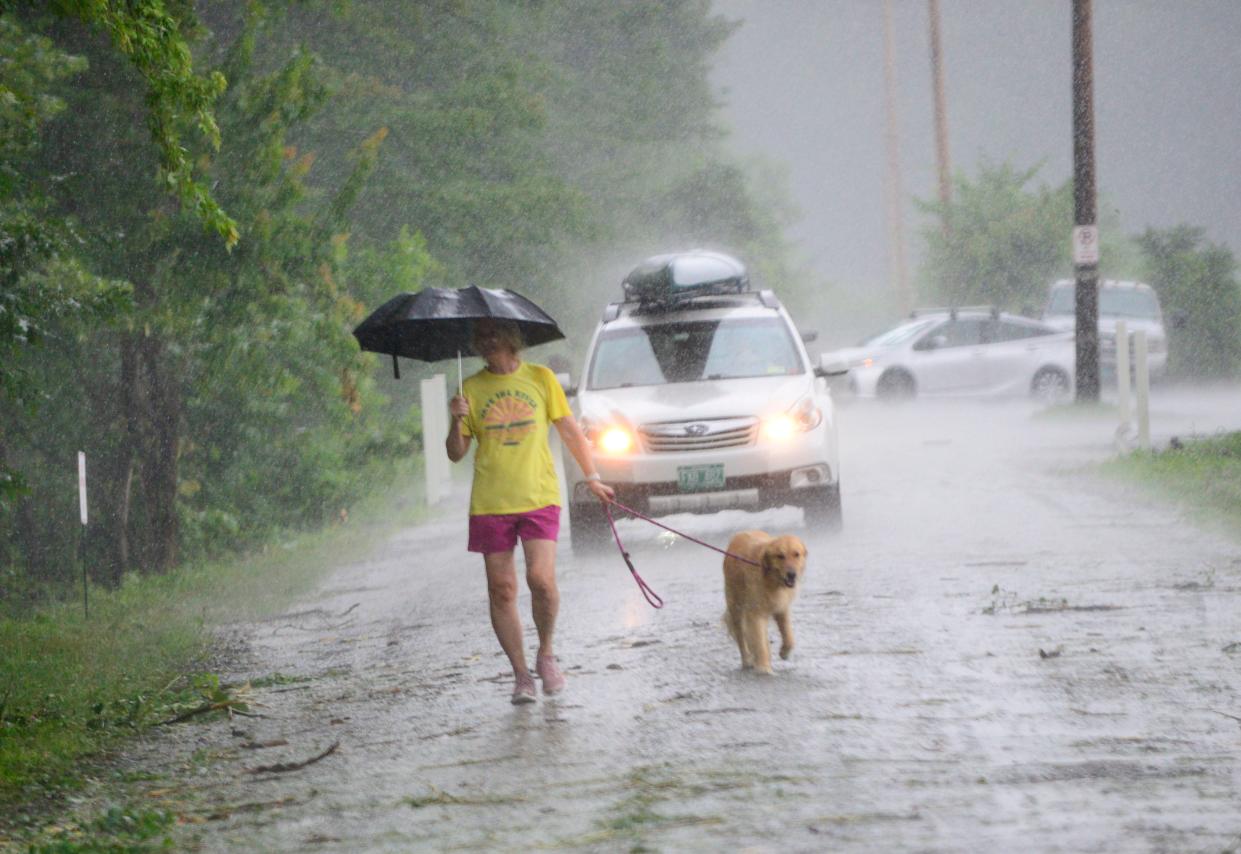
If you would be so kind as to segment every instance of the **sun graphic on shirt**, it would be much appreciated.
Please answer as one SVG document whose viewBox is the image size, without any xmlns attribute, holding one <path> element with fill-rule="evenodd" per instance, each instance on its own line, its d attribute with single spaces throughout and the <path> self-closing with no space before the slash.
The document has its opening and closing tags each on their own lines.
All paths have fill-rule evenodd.
<svg viewBox="0 0 1241 854">
<path fill-rule="evenodd" d="M 516 445 L 535 428 L 534 409 L 530 404 L 516 398 L 508 397 L 497 401 L 488 407 L 483 417 L 484 428 L 489 434 L 498 436 L 503 445 Z"/>
</svg>

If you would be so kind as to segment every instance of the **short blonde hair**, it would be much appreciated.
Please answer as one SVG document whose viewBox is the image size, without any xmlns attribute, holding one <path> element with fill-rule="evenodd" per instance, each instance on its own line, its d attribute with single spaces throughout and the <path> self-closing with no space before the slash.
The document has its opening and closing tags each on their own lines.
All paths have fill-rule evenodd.
<svg viewBox="0 0 1241 854">
<path fill-rule="evenodd" d="M 489 318 L 484 321 L 475 321 L 471 333 L 471 345 L 477 354 L 478 349 L 476 343 L 477 328 L 480 322 L 490 322 L 496 330 L 497 336 L 503 345 L 509 349 L 515 354 L 519 352 L 526 346 L 520 329 L 516 323 L 510 320 Z"/>
</svg>

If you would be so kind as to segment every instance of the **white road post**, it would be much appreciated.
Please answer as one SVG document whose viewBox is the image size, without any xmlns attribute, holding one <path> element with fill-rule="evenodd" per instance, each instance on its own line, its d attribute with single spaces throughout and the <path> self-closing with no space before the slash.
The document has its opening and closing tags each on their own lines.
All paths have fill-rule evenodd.
<svg viewBox="0 0 1241 854">
<path fill-rule="evenodd" d="M 78 476 L 80 517 L 83 535 L 83 541 L 88 520 L 88 511 L 86 485 L 86 457 L 84 451 L 78 451 Z M 79 547 L 78 558 L 82 563 L 82 570 L 84 605 L 84 617 L 89 619 L 88 592 L 88 586 L 86 564 L 82 559 Z"/>
<path fill-rule="evenodd" d="M 1127 430 L 1132 416 L 1131 409 L 1130 348 L 1126 322 L 1122 321 L 1117 321 L 1115 329 L 1118 403 L 1120 426 L 1122 431 Z"/>
<path fill-rule="evenodd" d="M 450 463 L 446 456 L 445 445 L 448 433 L 447 389 L 445 375 L 437 374 L 420 382 L 426 499 L 428 505 L 436 504 L 448 495 L 451 478 Z"/>
<path fill-rule="evenodd" d="M 80 520 L 82 525 L 86 526 L 88 522 L 88 511 L 86 487 L 86 457 L 84 452 L 79 451 L 78 458 L 79 494 Z"/>
<path fill-rule="evenodd" d="M 1135 333 L 1134 348 L 1138 433 L 1138 446 L 1143 449 L 1150 449 L 1149 388 L 1149 370 L 1147 358 L 1147 336 L 1145 330 L 1139 330 Z"/>
</svg>

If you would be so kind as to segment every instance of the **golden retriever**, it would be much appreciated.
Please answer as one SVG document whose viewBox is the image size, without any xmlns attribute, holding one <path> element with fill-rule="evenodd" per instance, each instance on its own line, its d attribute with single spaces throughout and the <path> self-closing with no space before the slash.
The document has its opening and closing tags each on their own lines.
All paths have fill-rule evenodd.
<svg viewBox="0 0 1241 854">
<path fill-rule="evenodd" d="M 780 657 L 787 660 L 793 650 L 794 640 L 790 618 L 790 608 L 805 568 L 807 549 L 800 539 L 791 535 L 775 537 L 761 531 L 744 531 L 735 535 L 730 542 L 727 551 L 734 555 L 753 561 L 757 566 L 727 555 L 723 563 L 726 605 L 724 621 L 739 649 L 743 668 L 771 675 L 771 653 L 768 635 L 768 621 L 774 618 L 782 639 Z"/>
</svg>

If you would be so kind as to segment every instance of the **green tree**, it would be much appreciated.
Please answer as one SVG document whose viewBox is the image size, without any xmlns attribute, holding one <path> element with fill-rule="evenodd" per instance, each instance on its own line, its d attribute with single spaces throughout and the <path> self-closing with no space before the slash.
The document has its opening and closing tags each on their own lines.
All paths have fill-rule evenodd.
<svg viewBox="0 0 1241 854">
<path fill-rule="evenodd" d="M 210 104 L 223 88 L 222 77 L 203 78 L 194 72 L 179 20 L 158 0 L 120 4 L 63 0 L 47 4 L 9 0 L 0 4 L 0 248 L 0 404 L 21 408 L 36 404 L 19 357 L 43 341 L 47 327 L 76 314 L 87 320 L 115 314 L 124 295 L 124 283 L 105 282 L 85 273 L 68 248 L 77 238 L 69 224 L 47 210 L 43 184 L 28 171 L 31 156 L 38 151 L 45 125 L 66 108 L 55 87 L 66 78 L 81 74 L 88 67 L 84 57 L 60 49 L 53 39 L 26 26 L 55 30 L 71 19 L 107 33 L 114 50 L 127 59 L 143 78 L 150 138 L 159 150 L 159 179 L 229 243 L 236 240 L 236 227 L 194 175 L 182 141 L 186 123 L 192 123 L 213 143 L 219 140 Z M 23 476 L 10 462 L 9 442 L 0 431 L 0 511 L 23 489 Z"/>
<path fill-rule="evenodd" d="M 557 314 L 577 332 L 615 292 L 624 270 L 649 253 L 704 244 L 741 253 L 777 287 L 795 284 L 780 233 L 783 210 L 756 187 L 753 177 L 724 154 L 722 126 L 708 76 L 713 56 L 735 27 L 712 13 L 707 0 L 680 0 L 657 4 L 620 4 L 595 0 L 527 4 L 482 0 L 433 0 L 415 5 L 389 0 L 344 6 L 319 0 L 294 7 L 287 30 L 274 36 L 286 44 L 304 43 L 322 59 L 333 94 L 324 110 L 295 134 L 297 144 L 319 151 L 328 164 L 309 178 L 311 184 L 338 182 L 340 155 L 362 131 L 382 124 L 390 130 L 374 175 L 364 191 L 353 220 L 355 245 L 390 240 L 406 228 L 422 235 L 431 254 L 442 263 L 440 283 L 511 286 L 558 307 Z"/>
<path fill-rule="evenodd" d="M 271 44 L 280 51 L 302 43 L 321 60 L 323 78 L 332 92 L 325 108 L 292 135 L 291 142 L 319 154 L 324 166 L 308 179 L 312 188 L 339 184 L 346 153 L 375 128 L 387 128 L 384 150 L 353 214 L 353 231 L 358 243 L 379 244 L 395 239 L 405 228 L 423 235 L 431 254 L 441 261 L 444 285 L 514 286 L 537 280 L 550 261 L 584 232 L 581 197 L 556 172 L 548 149 L 546 107 L 539 61 L 519 39 L 524 4 L 478 0 L 433 0 L 416 4 L 387 0 L 345 5 L 319 0 L 291 7 L 285 28 L 270 33 Z"/>
<path fill-rule="evenodd" d="M 1146 265 L 1145 278 L 1159 293 L 1166 320 L 1172 321 L 1169 344 L 1169 370 L 1177 376 L 1200 378 L 1236 377 L 1241 368 L 1241 288 L 1236 257 L 1227 247 L 1206 241 L 1203 229 L 1186 225 L 1165 229 L 1148 229 L 1138 240 Z"/>
<path fill-rule="evenodd" d="M 22 356 L 45 341 L 50 325 L 76 318 L 97 319 L 113 314 L 123 305 L 125 287 L 89 276 L 76 262 L 70 249 L 75 236 L 68 224 L 48 212 L 43 188 L 26 173 L 25 164 L 38 147 L 45 124 L 65 109 L 65 102 L 51 90 L 57 82 L 82 72 L 86 61 L 56 48 L 48 38 L 28 31 L 9 15 L 0 15 L 0 416 L 6 411 L 29 411 L 36 407 L 42 394 L 24 366 Z M 12 461 L 4 426 L 10 419 L 0 418 L 0 512 L 25 491 L 24 477 Z"/>
<path fill-rule="evenodd" d="M 178 563 L 185 546 L 195 551 L 254 540 L 277 526 L 318 520 L 361 487 L 369 451 L 399 436 L 368 421 L 374 390 L 348 332 L 362 310 L 341 279 L 348 256 L 348 212 L 376 159 L 383 134 L 375 133 L 354 148 L 353 164 L 336 193 L 308 195 L 304 181 L 316 158 L 290 144 L 287 132 L 322 106 L 325 93 L 313 55 L 291 49 L 280 64 L 257 68 L 253 56 L 269 21 L 254 3 L 247 18 L 201 48 L 233 82 L 217 108 L 224 141 L 218 150 L 209 138 L 185 153 L 234 216 L 240 240 L 231 252 L 215 233 L 202 230 L 200 212 L 173 201 L 148 176 L 161 155 L 145 130 L 119 118 L 141 114 L 141 87 L 133 84 L 137 72 L 81 27 L 56 34 L 87 59 L 96 73 L 65 88 L 63 98 L 72 106 L 49 124 L 28 172 L 63 177 L 47 186 L 48 208 L 75 225 L 77 251 L 84 264 L 131 285 L 134 303 L 119 325 L 60 331 L 57 346 L 25 360 L 48 393 L 38 418 L 18 418 L 24 458 L 52 481 L 73 448 L 85 447 L 91 460 L 97 519 L 85 549 L 100 578 L 114 580 L 129 567 L 161 572 Z M 19 509 L 28 524 L 11 524 L 30 570 L 55 578 L 70 539 L 55 534 L 57 519 L 68 518 L 61 490 L 40 487 Z"/>
<path fill-rule="evenodd" d="M 1073 223 L 1072 185 L 1030 187 L 1040 167 L 1019 170 L 1008 164 L 983 164 L 975 180 L 959 175 L 954 182 L 954 196 L 946 208 L 941 202 L 919 202 L 919 206 L 931 219 L 922 231 L 928 249 L 922 270 L 924 294 L 949 305 L 992 304 L 1007 309 L 1032 311 L 1044 301 L 1047 283 L 1071 270 L 1068 239 Z"/>
<path fill-rule="evenodd" d="M 983 163 L 976 178 L 959 175 L 954 180 L 954 196 L 946 208 L 940 201 L 918 200 L 919 209 L 929 217 L 922 231 L 928 249 L 921 274 L 923 294 L 949 305 L 987 304 L 1027 314 L 1036 314 L 1045 302 L 1050 281 L 1073 276 L 1070 239 L 1074 222 L 1073 190 L 1071 180 L 1057 187 L 1032 186 L 1041 166 L 1020 170 L 1011 165 Z M 1134 242 L 1123 234 L 1108 204 L 1100 203 L 1101 277 L 1130 279 L 1138 274 L 1140 262 Z"/>
<path fill-rule="evenodd" d="M 114 51 L 124 58 L 140 77 L 147 129 L 158 152 L 158 182 L 180 199 L 183 205 L 231 246 L 237 241 L 236 225 L 222 209 L 202 181 L 195 177 L 195 167 L 186 139 L 186 130 L 193 127 L 212 148 L 219 148 L 220 133 L 211 107 L 227 86 L 224 76 L 218 72 L 203 76 L 195 71 L 189 41 L 197 26 L 192 0 L 128 0 L 124 2 L 105 2 L 101 0 L 53 0 L 49 3 L 35 3 L 7 0 L 0 8 L 46 7 L 63 18 L 77 19 L 88 27 L 106 34 Z"/>
</svg>

